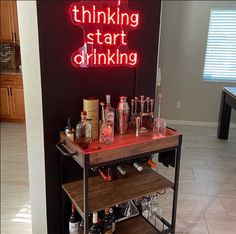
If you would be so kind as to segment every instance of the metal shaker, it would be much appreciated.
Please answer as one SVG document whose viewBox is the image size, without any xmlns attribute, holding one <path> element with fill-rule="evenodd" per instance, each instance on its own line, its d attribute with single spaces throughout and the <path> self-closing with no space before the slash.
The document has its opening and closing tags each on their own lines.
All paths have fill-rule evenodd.
<svg viewBox="0 0 236 234">
<path fill-rule="evenodd" d="M 129 106 L 127 101 L 127 97 L 123 96 L 120 97 L 120 102 L 118 104 L 116 112 L 117 112 L 118 128 L 118 133 L 121 134 L 125 134 L 128 128 L 129 112 Z"/>
</svg>

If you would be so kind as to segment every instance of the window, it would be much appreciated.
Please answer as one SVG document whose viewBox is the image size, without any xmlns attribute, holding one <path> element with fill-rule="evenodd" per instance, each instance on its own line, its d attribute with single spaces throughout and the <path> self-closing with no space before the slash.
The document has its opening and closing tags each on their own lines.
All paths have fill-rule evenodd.
<svg viewBox="0 0 236 234">
<path fill-rule="evenodd" d="M 204 69 L 203 80 L 210 81 L 232 81 L 236 82 L 236 8 L 212 8 L 210 16 L 210 20 L 209 27 L 207 44 Z"/>
</svg>

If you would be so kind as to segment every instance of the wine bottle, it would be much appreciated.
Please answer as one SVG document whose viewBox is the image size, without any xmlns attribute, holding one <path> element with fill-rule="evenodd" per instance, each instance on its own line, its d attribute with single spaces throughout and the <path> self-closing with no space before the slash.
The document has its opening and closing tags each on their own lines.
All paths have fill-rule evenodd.
<svg viewBox="0 0 236 234">
<path fill-rule="evenodd" d="M 98 174 L 102 177 L 104 181 L 112 181 L 113 178 L 111 169 L 110 167 L 106 168 L 102 167 L 102 168 L 97 167 L 93 167 L 92 169 L 91 167 L 91 172 L 92 170 L 93 174 Z"/>
<path fill-rule="evenodd" d="M 79 225 L 79 232 L 77 233 L 81 234 L 84 234 L 84 219 L 82 219 Z"/>
<path fill-rule="evenodd" d="M 112 219 L 112 215 L 111 215 L 108 207 L 107 209 L 106 207 L 104 216 L 103 221 L 104 225 L 104 229 L 103 233 L 106 234 L 112 234 L 112 224 L 113 220 Z"/>
<path fill-rule="evenodd" d="M 90 229 L 89 234 L 102 234 L 101 229 L 98 223 L 98 214 L 99 213 L 95 212 L 93 214 L 93 221 L 92 221 L 93 223 Z"/>
<path fill-rule="evenodd" d="M 78 234 L 79 232 L 79 219 L 77 214 L 76 211 L 74 204 L 72 204 L 72 211 L 69 221 L 69 234 Z"/>
<path fill-rule="evenodd" d="M 116 167 L 117 171 L 122 175 L 124 176 L 128 173 L 123 169 L 122 165 L 118 164 Z"/>
<path fill-rule="evenodd" d="M 133 167 L 137 169 L 139 172 L 143 171 L 143 167 L 141 165 L 138 161 L 133 161 L 132 163 Z"/>
<path fill-rule="evenodd" d="M 115 231 L 115 224 L 116 226 L 115 221 L 115 216 L 114 215 L 113 208 L 110 208 L 109 211 L 112 221 L 112 233 L 116 232 Z"/>
</svg>

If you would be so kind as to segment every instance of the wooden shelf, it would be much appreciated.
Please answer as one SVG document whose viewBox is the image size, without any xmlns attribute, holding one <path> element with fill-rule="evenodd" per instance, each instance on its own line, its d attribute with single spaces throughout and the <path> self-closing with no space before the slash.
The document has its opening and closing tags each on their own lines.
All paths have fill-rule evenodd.
<svg viewBox="0 0 236 234">
<path fill-rule="evenodd" d="M 144 171 L 139 172 L 131 166 L 126 168 L 127 173 L 126 177 L 120 176 L 117 179 L 110 182 L 105 182 L 100 176 L 90 177 L 88 182 L 89 184 L 89 198 L 88 202 L 89 206 L 89 213 L 105 209 L 105 208 L 114 206 L 114 205 L 123 203 L 144 196 L 155 193 L 159 191 L 173 187 L 173 183 L 164 177 L 157 173 L 153 171 L 148 167 L 144 167 Z M 71 183 L 63 184 L 62 186 L 64 190 L 75 205 L 82 216 L 83 216 L 83 180 L 79 180 Z"/>
<path fill-rule="evenodd" d="M 71 152 L 77 152 L 77 155 L 72 157 L 83 167 L 83 161 L 84 157 L 89 157 L 90 161 L 90 166 L 100 165 L 106 163 L 116 160 L 123 160 L 131 156 L 137 155 L 169 149 L 178 146 L 180 133 L 167 128 L 166 136 L 162 137 L 154 137 L 151 131 L 140 135 L 139 137 L 135 137 L 134 131 L 131 131 L 125 135 L 116 135 L 113 144 L 102 144 L 97 140 L 92 142 L 87 149 L 81 149 L 75 141 L 71 141 L 64 133 L 60 133 L 61 141 L 65 141 L 65 145 L 69 148 Z"/>
<path fill-rule="evenodd" d="M 138 216 L 137 217 L 126 220 L 116 224 L 116 228 L 115 233 L 122 234 L 144 234 L 142 233 L 149 234 L 156 234 L 159 232 L 154 228 L 146 221 L 142 217 Z"/>
</svg>

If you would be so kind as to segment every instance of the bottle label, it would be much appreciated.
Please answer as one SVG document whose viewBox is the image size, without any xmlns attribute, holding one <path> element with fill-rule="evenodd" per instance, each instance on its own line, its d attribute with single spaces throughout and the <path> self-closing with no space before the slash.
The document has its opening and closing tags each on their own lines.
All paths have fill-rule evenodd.
<svg viewBox="0 0 236 234">
<path fill-rule="evenodd" d="M 106 115 L 106 121 L 109 122 L 113 123 L 114 125 L 114 112 L 110 111 L 111 112 L 107 112 Z"/>
<path fill-rule="evenodd" d="M 79 222 L 73 223 L 69 222 L 69 234 L 78 234 L 79 230 Z"/>
</svg>

